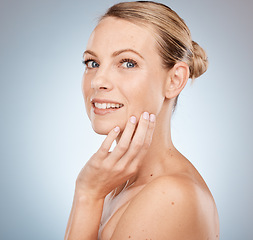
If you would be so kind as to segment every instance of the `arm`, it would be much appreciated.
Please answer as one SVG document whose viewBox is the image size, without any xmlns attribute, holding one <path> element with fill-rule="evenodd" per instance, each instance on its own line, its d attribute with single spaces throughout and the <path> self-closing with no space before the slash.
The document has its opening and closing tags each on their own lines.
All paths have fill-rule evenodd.
<svg viewBox="0 0 253 240">
<path fill-rule="evenodd" d="M 81 195 L 76 192 L 74 198 L 72 207 L 65 235 L 65 240 L 70 239 L 81 240 L 89 239 L 89 240 L 93 239 L 96 240 L 97 238 L 99 227 L 101 217 L 103 208 L 103 199 L 93 199 L 88 196 Z"/>
<path fill-rule="evenodd" d="M 136 121 L 130 121 L 134 119 L 132 118 L 128 121 L 117 145 L 111 153 L 109 151 L 112 144 L 119 134 L 119 129 L 115 128 L 108 135 L 97 152 L 96 152 L 86 164 L 79 174 L 76 183 L 76 189 L 73 204 L 68 223 L 65 236 L 65 240 L 95 240 L 97 239 L 101 216 L 103 209 L 103 203 L 106 196 L 115 188 L 123 184 L 136 173 L 141 162 L 146 153 L 151 142 L 155 123 L 149 121 L 149 118 L 144 118 L 143 114 L 139 121 L 138 127 L 136 129 Z"/>
</svg>

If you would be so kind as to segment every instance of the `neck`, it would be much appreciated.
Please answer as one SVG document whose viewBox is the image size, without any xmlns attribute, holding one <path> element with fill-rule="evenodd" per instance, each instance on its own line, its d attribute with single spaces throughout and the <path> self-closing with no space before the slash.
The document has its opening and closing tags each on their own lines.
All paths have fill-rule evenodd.
<svg viewBox="0 0 253 240">
<path fill-rule="evenodd" d="M 165 102 L 160 112 L 156 117 L 156 125 L 153 136 L 152 142 L 146 155 L 136 175 L 131 178 L 128 184 L 129 186 L 133 184 L 137 186 L 139 185 L 143 185 L 147 183 L 156 177 L 160 175 L 163 169 L 166 164 L 165 160 L 169 159 L 167 157 L 175 148 L 172 142 L 171 135 L 171 117 L 172 109 L 169 102 Z"/>
</svg>

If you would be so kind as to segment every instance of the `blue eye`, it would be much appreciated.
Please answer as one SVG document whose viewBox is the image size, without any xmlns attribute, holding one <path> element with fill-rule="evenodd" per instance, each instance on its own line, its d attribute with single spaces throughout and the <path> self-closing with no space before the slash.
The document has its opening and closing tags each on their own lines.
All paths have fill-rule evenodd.
<svg viewBox="0 0 253 240">
<path fill-rule="evenodd" d="M 122 63 L 121 67 L 122 66 L 124 68 L 133 68 L 137 66 L 137 62 L 131 59 L 122 59 L 120 63 Z"/>
<path fill-rule="evenodd" d="M 86 67 L 91 69 L 92 68 L 98 68 L 99 66 L 99 64 L 95 61 L 91 59 L 89 59 L 83 62 L 86 66 Z"/>
<path fill-rule="evenodd" d="M 129 68 L 133 68 L 135 65 L 133 63 L 129 62 L 125 62 L 121 65 L 124 67 Z"/>
</svg>

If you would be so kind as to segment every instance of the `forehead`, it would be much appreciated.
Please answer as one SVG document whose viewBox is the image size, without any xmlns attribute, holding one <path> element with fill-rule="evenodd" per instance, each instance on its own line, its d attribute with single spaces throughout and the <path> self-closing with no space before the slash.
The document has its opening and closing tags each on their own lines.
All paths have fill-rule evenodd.
<svg viewBox="0 0 253 240">
<path fill-rule="evenodd" d="M 155 46 L 156 42 L 151 30 L 143 26 L 135 24 L 131 22 L 121 19 L 113 17 L 107 17 L 101 21 L 97 26 L 92 33 L 90 37 L 87 45 L 87 49 L 97 51 L 110 52 L 117 51 L 123 49 L 131 48 L 137 51 L 142 52 L 145 56 L 145 53 L 155 52 Z"/>
</svg>

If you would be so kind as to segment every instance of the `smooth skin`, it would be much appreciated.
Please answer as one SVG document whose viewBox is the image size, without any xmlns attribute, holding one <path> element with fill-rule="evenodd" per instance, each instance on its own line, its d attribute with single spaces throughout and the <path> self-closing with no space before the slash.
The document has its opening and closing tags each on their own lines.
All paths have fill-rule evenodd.
<svg viewBox="0 0 253 240">
<path fill-rule="evenodd" d="M 183 89 L 189 77 L 189 68 L 185 62 L 179 62 L 170 70 L 163 68 L 161 59 L 158 53 L 154 36 L 150 30 L 124 20 L 108 17 L 99 23 L 91 35 L 84 56 L 86 67 L 83 78 L 83 92 L 87 113 L 91 121 L 93 129 L 98 133 L 107 135 L 101 146 L 85 165 L 77 177 L 73 203 L 64 239 L 87 240 L 122 240 L 126 239 L 179 240 L 212 240 L 219 239 L 219 226 L 217 210 L 212 196 L 206 184 L 198 172 L 193 166 L 174 146 L 171 139 L 170 123 L 174 99 Z M 95 113 L 93 99 L 105 99 L 122 103 L 123 107 L 113 112 L 102 115 Z M 117 143 L 116 147 L 110 152 L 111 146 L 115 139 Z"/>
</svg>

